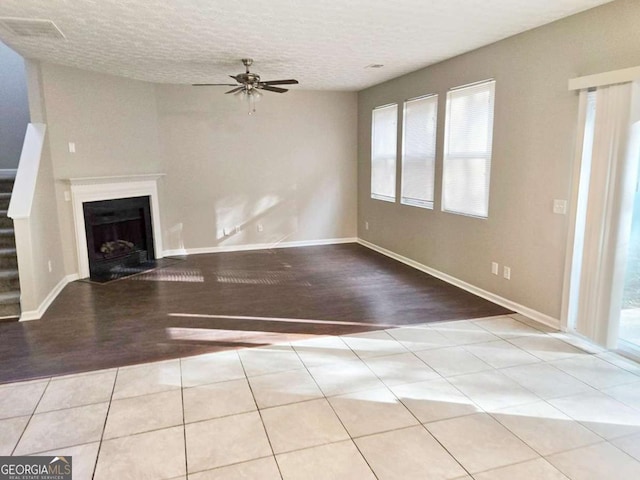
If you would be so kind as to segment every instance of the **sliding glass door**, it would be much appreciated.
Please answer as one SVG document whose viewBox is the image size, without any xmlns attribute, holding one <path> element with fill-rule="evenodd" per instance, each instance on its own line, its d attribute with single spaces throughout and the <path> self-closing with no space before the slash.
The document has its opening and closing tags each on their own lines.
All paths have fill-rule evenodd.
<svg viewBox="0 0 640 480">
<path fill-rule="evenodd" d="M 579 148 L 579 187 L 573 197 L 575 206 L 573 246 L 570 270 L 570 289 L 564 291 L 569 304 L 566 310 L 567 328 L 605 347 L 625 350 L 640 357 L 640 194 L 638 190 L 638 170 L 640 163 L 640 84 L 636 82 L 599 87 L 595 92 L 581 91 L 580 114 L 583 140 Z"/>
<path fill-rule="evenodd" d="M 638 181 L 636 181 L 636 190 L 634 196 L 632 222 L 627 254 L 626 267 L 623 290 L 619 335 L 621 341 L 619 346 L 624 349 L 636 350 L 640 350 L 640 192 L 638 188 Z"/>
</svg>

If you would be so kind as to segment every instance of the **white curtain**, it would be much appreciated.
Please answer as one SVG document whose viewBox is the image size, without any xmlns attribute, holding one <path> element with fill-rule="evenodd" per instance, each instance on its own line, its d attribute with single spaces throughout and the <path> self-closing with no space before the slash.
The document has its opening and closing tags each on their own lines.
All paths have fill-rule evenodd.
<svg viewBox="0 0 640 480">
<path fill-rule="evenodd" d="M 599 87 L 596 94 L 596 106 L 589 180 L 583 250 L 575 328 L 577 332 L 608 348 L 615 348 L 618 336 L 618 327 L 628 239 L 631 224 L 632 204 L 638 161 L 638 142 L 633 117 L 639 109 L 632 107 L 636 87 L 631 83 Z"/>
</svg>

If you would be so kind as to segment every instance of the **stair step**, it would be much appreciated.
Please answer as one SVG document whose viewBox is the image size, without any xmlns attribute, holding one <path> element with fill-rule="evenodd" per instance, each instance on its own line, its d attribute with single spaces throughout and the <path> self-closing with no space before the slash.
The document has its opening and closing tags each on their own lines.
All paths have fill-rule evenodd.
<svg viewBox="0 0 640 480">
<path fill-rule="evenodd" d="M 4 268 L 0 266 L 0 292 L 20 291 L 19 271 L 15 267 L 18 265 L 6 265 L 5 263 Z"/>
<path fill-rule="evenodd" d="M 19 317 L 21 312 L 20 303 L 20 291 L 9 291 L 11 292 L 0 293 L 0 318 L 15 317 Z"/>
<path fill-rule="evenodd" d="M 8 210 L 6 209 L 1 209 L 0 207 L 0 228 L 12 228 L 13 226 L 13 219 L 9 218 L 8 215 Z"/>
<path fill-rule="evenodd" d="M 7 247 L 0 247 L 0 269 L 13 269 L 17 268 L 17 256 L 15 248 Z"/>
<path fill-rule="evenodd" d="M 10 280 L 19 278 L 19 273 L 17 269 L 0 269 L 0 281 L 5 280 Z"/>
<path fill-rule="evenodd" d="M 8 217 L 8 210 L 12 193 L 15 178 L 0 178 L 0 319 L 19 318 L 21 312 L 20 303 L 20 294 L 19 273 L 17 269 L 17 256 L 15 246 L 15 232 L 13 226 L 13 220 Z"/>
<path fill-rule="evenodd" d="M 15 237 L 13 228 L 0 228 L 0 247 L 15 247 Z"/>
<path fill-rule="evenodd" d="M 21 279 L 17 269 L 13 268 L 6 268 L 4 269 L 0 269 L 0 291 L 2 291 L 3 284 L 12 284 L 17 283 L 17 287 L 21 284 L 15 281 Z M 5 288 L 4 290 L 14 290 L 14 288 L 8 289 Z"/>
<path fill-rule="evenodd" d="M 4 305 L 19 304 L 20 300 L 20 292 L 18 291 L 12 291 L 8 292 L 0 293 L 0 305 Z"/>
<path fill-rule="evenodd" d="M 8 209 L 11 197 L 11 193 L 5 192 L 0 192 L 0 209 L 4 209 L 2 210 Z"/>
</svg>

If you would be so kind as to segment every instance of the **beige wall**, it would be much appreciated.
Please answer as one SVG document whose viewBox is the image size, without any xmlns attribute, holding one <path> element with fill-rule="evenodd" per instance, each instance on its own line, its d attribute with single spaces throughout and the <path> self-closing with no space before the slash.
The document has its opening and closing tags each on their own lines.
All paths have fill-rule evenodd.
<svg viewBox="0 0 640 480">
<path fill-rule="evenodd" d="M 621 0 L 539 28 L 371 88 L 359 93 L 359 165 L 358 224 L 360 237 L 476 286 L 557 319 L 560 315 L 568 217 L 552 213 L 553 200 L 569 198 L 578 103 L 576 93 L 567 91 L 568 78 L 640 65 L 640 1 Z M 436 208 L 432 211 L 370 199 L 370 146 L 371 108 L 396 101 L 400 106 L 405 99 L 429 93 L 440 94 L 436 178 Z M 447 88 L 495 77 L 497 82 L 489 218 L 481 220 L 440 212 L 440 204 L 445 102 Z M 511 281 L 490 274 L 491 261 L 512 267 Z M 363 226 L 367 220 L 371 226 L 367 232 Z"/>
<path fill-rule="evenodd" d="M 42 88 L 46 114 L 66 274 L 77 272 L 71 203 L 64 200 L 68 178 L 149 173 L 167 173 L 160 183 L 160 202 L 165 250 L 193 249 L 293 241 L 311 241 L 356 236 L 357 146 L 356 142 L 357 94 L 332 92 L 290 92 L 285 95 L 266 94 L 255 115 L 248 116 L 244 107 L 220 90 L 171 85 L 157 85 L 55 65 L 42 64 Z M 241 231 L 225 237 L 222 229 L 241 226 Z M 68 153 L 68 142 L 76 143 L 76 154 Z M 258 232 L 257 223 L 263 224 L 263 232 Z"/>
<path fill-rule="evenodd" d="M 21 285 L 21 306 L 23 314 L 32 314 L 39 309 L 42 304 L 56 286 L 65 276 L 63 261 L 63 252 L 59 229 L 58 214 L 55 202 L 51 201 L 55 194 L 51 157 L 45 142 L 37 178 L 35 195 L 33 199 L 31 214 L 28 219 L 14 220 Z M 51 272 L 48 268 L 51 261 Z"/>
<path fill-rule="evenodd" d="M 42 73 L 42 85 L 54 177 L 56 181 L 56 195 L 66 274 L 77 273 L 76 251 L 71 202 L 65 201 L 64 192 L 70 189 L 65 179 L 76 177 L 124 175 L 157 172 L 162 168 L 158 148 L 157 113 L 153 84 L 61 66 L 43 63 L 41 67 Z M 69 152 L 68 142 L 75 142 L 76 153 Z"/>
<path fill-rule="evenodd" d="M 49 64 L 42 64 L 42 73 L 47 114 L 50 132 L 50 140 L 56 178 L 134 174 L 156 171 L 160 166 L 158 148 L 157 115 L 154 84 Z M 76 143 L 76 154 L 68 153 L 68 142 Z"/>
<path fill-rule="evenodd" d="M 168 85 L 157 85 L 160 138 L 166 174 L 163 211 L 166 249 L 221 247 L 287 241 L 304 241 L 356 237 L 356 143 L 357 97 L 355 93 L 293 91 L 280 95 L 266 92 L 254 115 L 248 115 L 246 107 L 225 94 L 223 89 Z M 223 229 L 241 227 L 241 232 L 225 236 Z M 262 224 L 264 231 L 258 232 L 258 224 Z"/>
<path fill-rule="evenodd" d="M 0 41 L 0 169 L 15 169 L 19 161 L 27 125 L 29 121 L 29 114 L 25 66 L 23 58 Z"/>
<path fill-rule="evenodd" d="M 55 200 L 55 184 L 52 161 L 47 136 L 45 136 L 35 182 L 29 218 L 14 219 L 14 223 L 21 287 L 21 306 L 23 315 L 32 318 L 38 317 L 38 310 L 53 290 L 65 277 L 64 261 L 57 207 Z M 41 82 L 41 72 L 38 64 L 34 62 L 27 62 L 27 79 L 29 86 L 29 109 L 34 122 L 46 123 L 46 114 L 42 97 Z M 37 163 L 37 159 L 27 157 L 19 168 L 23 168 L 27 174 L 20 172 L 23 176 L 18 179 L 16 185 L 30 191 L 29 172 L 37 172 L 33 162 Z M 11 201 L 14 209 L 13 201 L 26 201 L 25 197 L 15 196 Z M 23 213 L 24 205 L 17 205 L 14 212 Z M 31 137 L 30 142 L 38 141 Z"/>
</svg>

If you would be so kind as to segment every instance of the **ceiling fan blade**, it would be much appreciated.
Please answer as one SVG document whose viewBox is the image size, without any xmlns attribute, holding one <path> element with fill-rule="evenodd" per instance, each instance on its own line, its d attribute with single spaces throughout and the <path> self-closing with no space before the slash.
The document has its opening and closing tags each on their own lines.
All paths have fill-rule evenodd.
<svg viewBox="0 0 640 480">
<path fill-rule="evenodd" d="M 297 80 L 293 79 L 287 79 L 285 80 L 279 80 L 265 81 L 260 83 L 266 85 L 268 86 L 273 85 L 297 84 L 299 83 Z"/>
<path fill-rule="evenodd" d="M 236 86 L 236 84 L 221 84 L 223 83 L 217 84 L 208 84 L 204 83 L 206 84 L 192 84 L 192 86 Z"/>
<path fill-rule="evenodd" d="M 256 88 L 264 90 L 269 91 L 280 93 L 284 93 L 288 91 L 287 89 L 276 87 L 265 85 L 261 85 L 257 87 Z"/>
<path fill-rule="evenodd" d="M 236 93 L 244 89 L 244 86 L 240 86 L 238 87 L 233 89 L 226 92 L 225 93 L 225 94 Z"/>
</svg>

